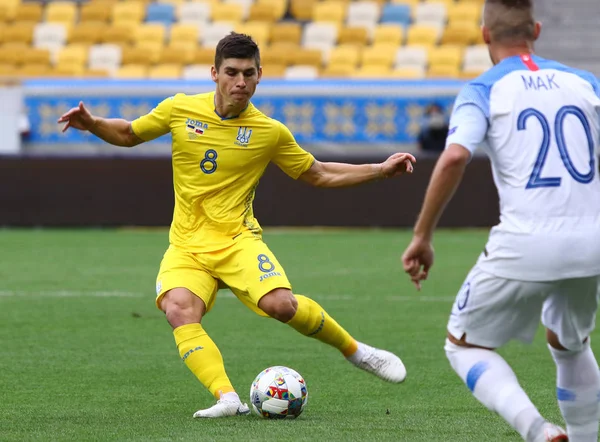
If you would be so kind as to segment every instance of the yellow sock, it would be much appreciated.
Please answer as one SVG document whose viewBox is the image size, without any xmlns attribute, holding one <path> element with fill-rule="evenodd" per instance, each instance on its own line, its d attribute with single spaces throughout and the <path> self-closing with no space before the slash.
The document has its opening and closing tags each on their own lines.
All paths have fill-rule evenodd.
<svg viewBox="0 0 600 442">
<path fill-rule="evenodd" d="M 219 400 L 221 394 L 235 391 L 225 371 L 224 364 L 220 351 L 212 340 L 207 334 L 199 323 L 194 323 L 181 326 L 176 328 L 173 333 L 180 356 L 187 366 L 204 386 Z"/>
<path fill-rule="evenodd" d="M 294 295 L 298 303 L 297 311 L 294 317 L 287 323 L 294 329 L 306 336 L 313 337 L 340 350 L 346 358 L 356 352 L 358 345 L 354 338 L 333 319 L 327 313 L 318 303 L 311 299 L 301 295 Z"/>
</svg>

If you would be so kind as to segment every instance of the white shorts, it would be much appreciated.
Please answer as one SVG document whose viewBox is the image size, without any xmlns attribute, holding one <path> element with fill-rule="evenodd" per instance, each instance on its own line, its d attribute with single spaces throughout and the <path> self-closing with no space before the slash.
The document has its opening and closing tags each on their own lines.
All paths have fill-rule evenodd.
<svg viewBox="0 0 600 442">
<path fill-rule="evenodd" d="M 489 348 L 498 348 L 514 338 L 528 343 L 532 342 L 541 318 L 543 325 L 557 334 L 560 342 L 565 348 L 575 351 L 581 349 L 584 341 L 594 329 L 600 289 L 600 276 L 545 282 L 520 281 L 501 278 L 482 271 L 476 264 L 468 275 L 456 298 L 448 324 L 448 332 L 458 340 L 466 335 L 466 343 Z"/>
</svg>

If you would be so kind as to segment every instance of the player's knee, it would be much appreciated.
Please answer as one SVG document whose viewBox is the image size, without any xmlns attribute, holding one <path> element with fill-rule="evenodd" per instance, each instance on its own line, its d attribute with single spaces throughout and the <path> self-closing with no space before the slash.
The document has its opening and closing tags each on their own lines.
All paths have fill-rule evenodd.
<svg viewBox="0 0 600 442">
<path fill-rule="evenodd" d="M 546 331 L 546 338 L 549 345 L 552 349 L 567 352 L 567 351 L 576 353 L 586 348 L 589 344 L 589 337 L 587 337 L 581 341 L 572 339 L 566 342 L 561 342 L 557 334 L 551 330 L 547 328 Z"/>
<path fill-rule="evenodd" d="M 284 289 L 276 289 L 261 298 L 258 307 L 271 317 L 285 323 L 290 321 L 296 313 L 298 304 L 297 301 L 290 290 Z"/>
<path fill-rule="evenodd" d="M 187 324 L 200 322 L 205 311 L 205 307 L 203 301 L 188 290 L 183 288 L 177 288 L 169 291 L 164 295 L 161 301 L 161 308 L 165 314 L 168 321 L 174 329 L 175 328 Z"/>
</svg>

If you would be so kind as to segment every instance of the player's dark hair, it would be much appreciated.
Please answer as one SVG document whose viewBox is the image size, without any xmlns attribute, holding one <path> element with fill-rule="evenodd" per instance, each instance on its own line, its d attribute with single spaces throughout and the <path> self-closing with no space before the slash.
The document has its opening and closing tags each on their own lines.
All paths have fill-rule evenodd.
<svg viewBox="0 0 600 442">
<path fill-rule="evenodd" d="M 505 43 L 535 40 L 535 21 L 533 15 L 533 0 L 486 0 L 485 5 L 484 23 L 489 28 L 492 41 L 496 42 Z"/>
<path fill-rule="evenodd" d="M 260 52 L 258 46 L 249 35 L 232 32 L 220 40 L 216 47 L 215 60 L 215 67 L 218 71 L 223 61 L 224 60 L 229 58 L 246 59 L 255 59 L 257 70 L 260 66 Z"/>
</svg>

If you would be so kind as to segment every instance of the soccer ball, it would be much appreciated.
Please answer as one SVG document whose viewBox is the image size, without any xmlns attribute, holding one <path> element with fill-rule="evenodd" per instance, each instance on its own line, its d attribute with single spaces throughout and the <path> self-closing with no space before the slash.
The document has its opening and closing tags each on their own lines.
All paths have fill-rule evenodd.
<svg viewBox="0 0 600 442">
<path fill-rule="evenodd" d="M 266 369 L 259 373 L 251 385 L 250 394 L 250 400 L 254 413 L 262 417 L 272 419 L 283 419 L 287 417 L 294 418 L 299 416 L 306 405 L 308 396 L 306 384 L 302 376 L 294 370 L 290 368 L 282 366 L 274 366 Z"/>
</svg>

